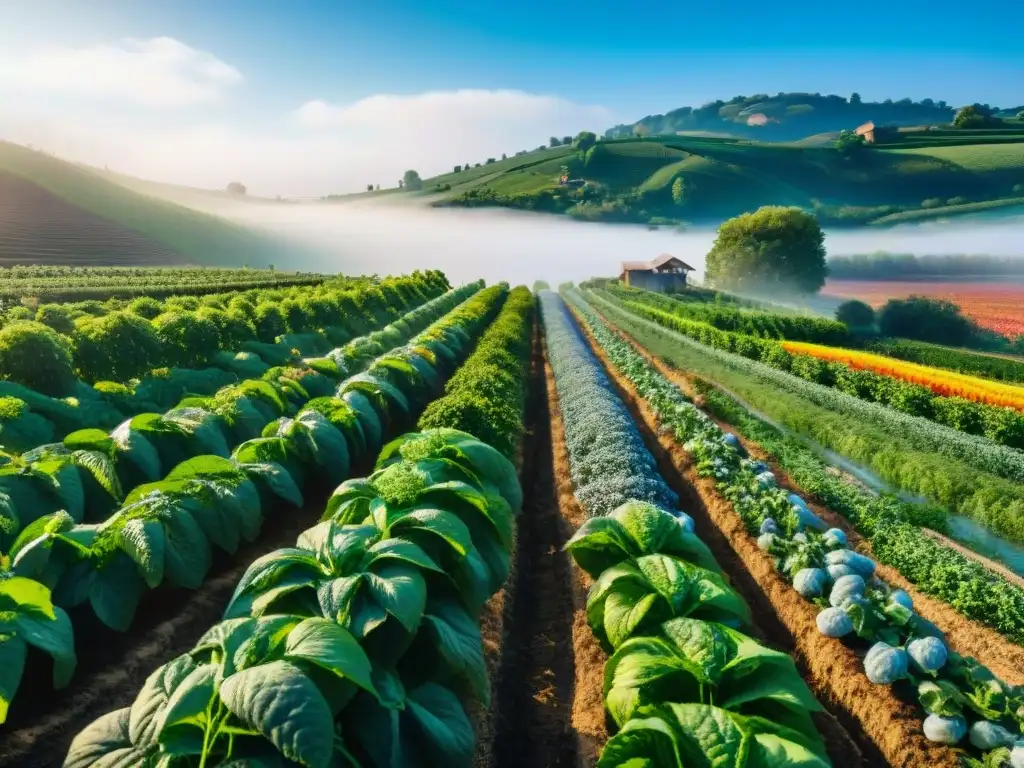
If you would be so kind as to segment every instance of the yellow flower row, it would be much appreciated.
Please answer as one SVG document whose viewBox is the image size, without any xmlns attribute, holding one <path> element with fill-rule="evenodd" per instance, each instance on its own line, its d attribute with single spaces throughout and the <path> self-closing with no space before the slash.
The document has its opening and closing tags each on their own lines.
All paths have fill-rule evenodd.
<svg viewBox="0 0 1024 768">
<path fill-rule="evenodd" d="M 960 397 L 977 402 L 1006 407 L 1024 411 L 1024 387 L 1001 383 L 909 362 L 902 361 L 876 354 L 801 342 L 783 341 L 783 347 L 792 354 L 808 355 L 826 361 L 844 363 L 855 369 L 869 371 L 926 387 L 940 396 Z"/>
</svg>

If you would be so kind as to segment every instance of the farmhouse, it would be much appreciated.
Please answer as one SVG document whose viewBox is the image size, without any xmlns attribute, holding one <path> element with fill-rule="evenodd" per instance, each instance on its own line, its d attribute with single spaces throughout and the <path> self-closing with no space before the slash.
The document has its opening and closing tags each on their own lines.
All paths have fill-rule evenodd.
<svg viewBox="0 0 1024 768">
<path fill-rule="evenodd" d="M 875 135 L 876 127 L 872 120 L 854 129 L 856 134 L 863 137 L 866 143 L 875 143 Z"/>
<path fill-rule="evenodd" d="M 659 256 L 648 262 L 622 262 L 620 280 L 628 286 L 659 292 L 672 292 L 685 288 L 687 281 L 687 272 L 694 271 L 692 267 L 679 259 L 666 253 Z"/>
</svg>

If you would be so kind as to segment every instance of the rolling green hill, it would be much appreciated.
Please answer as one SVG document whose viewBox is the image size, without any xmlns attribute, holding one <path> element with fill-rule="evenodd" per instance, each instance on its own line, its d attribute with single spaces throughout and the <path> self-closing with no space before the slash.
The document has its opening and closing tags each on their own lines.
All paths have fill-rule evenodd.
<svg viewBox="0 0 1024 768">
<path fill-rule="evenodd" d="M 940 131 L 902 133 L 890 142 L 842 154 L 823 135 L 792 143 L 770 143 L 730 138 L 687 136 L 601 140 L 585 154 L 567 147 L 539 150 L 494 164 L 424 180 L 423 193 L 435 195 L 436 206 L 500 206 L 563 214 L 585 219 L 662 224 L 716 222 L 764 204 L 796 205 L 817 212 L 823 223 L 833 226 L 890 223 L 1018 206 L 1024 191 L 1024 131 Z M 578 183 L 566 186 L 558 182 L 564 166 Z M 672 194 L 677 181 L 681 180 L 681 195 Z"/>
<path fill-rule="evenodd" d="M 762 94 L 736 97 L 727 101 L 717 100 L 698 107 L 681 107 L 663 114 L 647 116 L 634 123 L 615 126 L 604 133 L 606 138 L 627 138 L 637 136 L 657 136 L 701 133 L 771 141 L 795 141 L 811 135 L 850 129 L 869 120 L 879 125 L 913 125 L 949 123 L 953 118 L 956 109 L 944 102 L 927 99 L 917 102 L 908 99 L 864 102 L 856 94 L 846 97 L 816 93 L 779 93 L 773 96 Z"/>
<path fill-rule="evenodd" d="M 119 264 L 189 264 L 227 266 L 283 264 L 283 244 L 229 221 L 126 188 L 103 174 L 15 144 L 0 141 L 0 172 L 8 181 L 7 188 L 23 190 L 0 199 L 0 217 L 20 224 L 15 234 L 6 227 L 0 238 L 16 236 L 18 241 L 0 245 L 8 261 L 32 262 L 35 252 L 31 245 L 45 240 L 46 263 Z M 17 209 L 28 197 L 39 202 L 31 210 Z"/>
</svg>

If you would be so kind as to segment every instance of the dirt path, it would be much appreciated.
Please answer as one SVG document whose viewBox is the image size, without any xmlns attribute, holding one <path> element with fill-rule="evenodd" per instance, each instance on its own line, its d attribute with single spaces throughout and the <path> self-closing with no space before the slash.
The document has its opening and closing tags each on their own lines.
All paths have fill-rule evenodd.
<svg viewBox="0 0 1024 768">
<path fill-rule="evenodd" d="M 951 647 L 960 654 L 975 657 L 1004 680 L 1012 684 L 1024 684 L 1024 647 L 1011 641 L 990 627 L 966 617 L 948 604 L 919 590 L 895 568 L 878 563 L 878 575 L 891 585 L 904 590 L 912 597 L 917 612 L 943 630 Z M 827 507 L 793 481 L 782 467 L 757 444 L 744 438 L 736 428 L 704 410 L 721 428 L 735 433 L 752 457 L 766 461 L 776 476 L 781 486 L 802 496 L 813 510 L 830 524 L 845 531 L 852 546 L 865 555 L 875 558 L 870 542 L 864 539 L 844 516 Z M 696 395 L 691 380 L 685 374 L 651 355 L 629 335 L 616 328 L 611 328 L 629 343 L 675 385 L 694 399 L 695 404 L 701 405 L 700 395 Z M 957 550 L 1011 581 L 1024 587 L 1024 580 L 998 564 L 933 531 L 921 529 L 922 535 L 927 535 Z"/>
<path fill-rule="evenodd" d="M 683 507 L 694 519 L 698 532 L 739 591 L 753 608 L 756 620 L 769 642 L 791 653 L 809 686 L 830 714 L 816 719 L 834 766 L 856 768 L 887 765 L 897 768 L 954 768 L 960 764 L 953 750 L 932 744 L 922 737 L 920 713 L 911 702 L 898 699 L 895 688 L 871 685 L 863 673 L 862 656 L 839 641 L 822 636 L 816 629 L 817 607 L 801 598 L 777 572 L 772 558 L 758 548 L 729 502 L 718 494 L 712 481 L 698 476 L 687 454 L 672 436 L 659 432 L 655 415 L 609 363 L 602 349 L 591 343 L 637 423 L 647 445 L 657 459 L 663 477 L 680 496 Z"/>
<path fill-rule="evenodd" d="M 557 470 L 559 453 L 565 461 L 561 421 L 554 396 L 554 385 L 543 351 L 543 341 L 538 337 L 536 344 L 535 380 L 532 384 L 539 396 L 531 416 L 535 470 L 531 482 L 523 487 L 527 497 L 520 525 L 517 598 L 499 694 L 504 704 L 494 751 L 496 768 L 516 768 L 520 766 L 549 766 L 553 768 L 575 768 L 582 755 L 574 724 L 573 700 L 578 673 L 574 648 L 575 596 L 582 589 L 569 558 L 561 549 L 570 532 L 560 504 L 567 475 Z"/>
</svg>

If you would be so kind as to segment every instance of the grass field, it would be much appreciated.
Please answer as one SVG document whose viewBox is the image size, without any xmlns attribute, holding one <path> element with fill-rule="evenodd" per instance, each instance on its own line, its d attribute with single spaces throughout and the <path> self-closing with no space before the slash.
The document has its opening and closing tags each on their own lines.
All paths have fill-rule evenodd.
<svg viewBox="0 0 1024 768">
<path fill-rule="evenodd" d="M 20 177 L 69 204 L 126 230 L 137 234 L 180 256 L 180 261 L 195 264 L 264 266 L 269 263 L 281 263 L 281 245 L 247 229 L 217 217 L 130 190 L 92 171 L 39 152 L 6 142 L 0 142 L 0 171 Z M 67 255 L 74 258 L 75 222 L 69 218 L 59 217 L 50 227 L 60 228 L 62 220 L 69 220 Z M 32 238 L 32 233 L 20 233 L 25 237 Z"/>
<path fill-rule="evenodd" d="M 1024 169 L 1024 134 L 1014 143 L 973 144 L 969 145 L 920 147 L 921 148 L 884 150 L 895 154 L 926 156 L 954 163 L 968 170 L 976 172 L 1000 171 L 1010 169 Z"/>
<path fill-rule="evenodd" d="M 816 211 L 825 225 L 852 226 L 876 222 L 884 226 L 910 220 L 947 217 L 1013 207 L 1017 198 L 1010 198 L 1014 183 L 1020 183 L 1020 165 L 1024 160 L 1024 136 L 1004 133 L 995 138 L 977 134 L 908 139 L 884 149 L 868 149 L 847 158 L 835 150 L 826 136 L 784 144 L 708 136 L 664 136 L 603 141 L 585 158 L 565 146 L 425 180 L 425 193 L 441 193 L 444 204 L 458 203 L 461 196 L 487 191 L 496 198 L 495 203 L 531 208 L 530 199 L 542 194 L 565 200 L 542 208 L 570 213 L 576 200 L 617 201 L 619 214 L 646 221 L 645 216 L 692 221 L 716 221 L 765 204 L 795 205 Z M 556 185 L 561 166 L 568 165 L 571 176 L 589 181 L 590 194 L 574 198 L 571 191 Z M 672 199 L 671 186 L 678 177 L 690 186 L 686 202 L 681 206 Z M 955 204 L 922 208 L 924 200 L 956 200 Z M 451 184 L 450 192 L 438 187 Z M 964 140 L 978 143 L 959 146 Z"/>
</svg>

